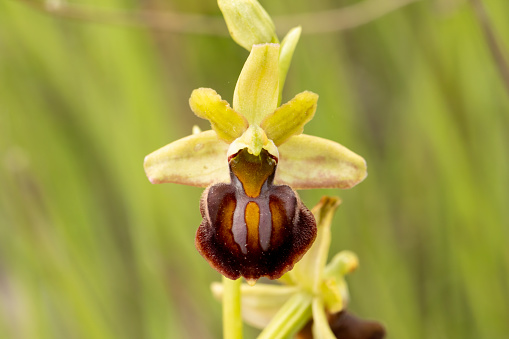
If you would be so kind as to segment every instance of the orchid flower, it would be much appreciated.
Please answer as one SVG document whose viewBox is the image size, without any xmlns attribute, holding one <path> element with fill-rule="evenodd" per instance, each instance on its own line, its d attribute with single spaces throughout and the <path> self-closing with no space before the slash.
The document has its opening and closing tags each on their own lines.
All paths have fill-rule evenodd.
<svg viewBox="0 0 509 339">
<path fill-rule="evenodd" d="M 242 276 L 252 283 L 262 276 L 277 279 L 290 270 L 309 248 L 316 237 L 316 223 L 312 214 L 301 201 L 294 189 L 327 188 L 351 188 L 366 177 L 366 164 L 363 158 L 335 142 L 317 137 L 302 134 L 304 125 L 313 118 L 317 105 L 318 95 L 308 91 L 298 94 L 288 102 L 278 107 L 280 92 L 280 71 L 288 61 L 281 55 L 279 43 L 252 45 L 250 54 L 242 70 L 234 91 L 232 107 L 211 88 L 200 88 L 193 91 L 189 100 L 192 111 L 198 116 L 210 121 L 212 130 L 196 133 L 165 146 L 147 156 L 143 165 L 151 183 L 174 183 L 206 187 L 201 199 L 200 208 L 203 220 L 197 231 L 195 244 L 202 256 L 220 273 L 233 280 Z"/>
<path fill-rule="evenodd" d="M 349 293 L 345 276 L 355 270 L 359 265 L 357 256 L 352 251 L 342 251 L 336 254 L 327 265 L 327 258 L 331 241 L 331 223 L 335 212 L 341 202 L 339 198 L 331 197 L 324 197 L 312 210 L 317 223 L 317 238 L 310 249 L 291 271 L 287 273 L 278 281 L 282 284 L 268 284 L 260 283 L 255 286 L 241 285 L 242 316 L 245 322 L 252 326 L 263 330 L 257 339 L 286 338 L 298 331 L 297 339 L 382 339 L 385 335 L 385 328 L 377 322 L 360 319 L 346 311 L 349 301 Z M 224 288 L 223 284 L 215 282 L 211 287 L 214 296 L 218 299 L 222 299 Z"/>
</svg>

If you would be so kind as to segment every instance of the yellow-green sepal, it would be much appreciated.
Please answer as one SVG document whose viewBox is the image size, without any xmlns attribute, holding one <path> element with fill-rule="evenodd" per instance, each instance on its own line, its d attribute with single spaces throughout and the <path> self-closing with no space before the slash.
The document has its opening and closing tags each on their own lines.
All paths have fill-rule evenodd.
<svg viewBox="0 0 509 339">
<path fill-rule="evenodd" d="M 285 184 L 290 186 L 295 189 L 330 188 L 339 188 L 344 189 L 353 187 L 364 179 L 367 175 L 367 168 L 365 160 L 360 156 L 341 145 L 332 141 L 318 137 L 301 134 L 292 137 L 287 141 L 278 147 L 279 155 L 279 161 L 275 179 L 275 184 Z"/>
<path fill-rule="evenodd" d="M 298 26 L 290 30 L 284 38 L 281 43 L 279 62 L 279 92 L 278 105 L 281 103 L 282 93 L 288 70 L 290 66 L 294 51 L 299 40 L 302 30 L 300 26 Z"/>
<path fill-rule="evenodd" d="M 233 109 L 244 116 L 251 125 L 259 125 L 263 119 L 277 108 L 278 95 L 279 91 L 278 77 L 279 44 L 263 44 L 259 45 L 254 45 L 248 58 L 242 70 L 236 85 L 233 98 Z"/>
<path fill-rule="evenodd" d="M 261 126 L 264 130 L 268 138 L 272 140 L 277 147 L 287 141 L 291 136 L 301 134 L 303 130 L 304 125 L 312 119 L 316 110 L 317 105 L 318 95 L 309 91 L 305 91 L 296 95 L 293 99 L 276 109 L 273 113 L 269 115 L 261 122 Z"/>
<path fill-rule="evenodd" d="M 213 183 L 230 181 L 228 165 L 226 154 L 228 149 L 228 144 L 218 139 L 216 134 L 212 129 L 185 137 L 167 145 L 153 152 L 145 157 L 144 166 L 145 172 L 151 183 L 155 184 L 164 183 L 174 183 L 202 187 L 206 187 Z"/>
<path fill-rule="evenodd" d="M 189 100 L 190 107 L 197 116 L 210 121 L 212 129 L 216 132 L 218 137 L 224 141 L 230 143 L 242 135 L 248 127 L 248 122 L 243 116 L 233 110 L 230 106 L 227 101 L 223 100 L 219 94 L 214 90 L 209 88 L 200 88 L 193 91 Z"/>
<path fill-rule="evenodd" d="M 277 43 L 278 41 L 273 21 L 261 5 L 255 0 L 218 0 L 219 7 L 222 12 L 232 39 L 244 48 L 250 51 L 253 45 L 265 43 Z"/>
</svg>

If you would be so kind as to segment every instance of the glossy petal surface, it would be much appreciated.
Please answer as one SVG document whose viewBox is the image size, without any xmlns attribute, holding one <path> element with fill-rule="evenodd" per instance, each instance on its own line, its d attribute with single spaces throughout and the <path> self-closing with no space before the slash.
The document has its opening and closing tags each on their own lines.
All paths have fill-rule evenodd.
<svg viewBox="0 0 509 339">
<path fill-rule="evenodd" d="M 145 157 L 144 166 L 146 174 L 152 184 L 166 183 L 175 183 L 202 187 L 206 187 L 213 183 L 220 182 L 229 182 L 229 177 L 228 164 L 226 156 L 228 145 L 219 139 L 214 131 L 209 130 L 180 139 L 157 150 Z"/>
<path fill-rule="evenodd" d="M 328 188 L 340 188 L 344 189 L 353 187 L 367 176 L 367 170 L 365 160 L 360 156 L 341 145 L 335 142 L 317 137 L 302 134 L 292 137 L 286 142 L 279 146 L 279 159 L 278 170 L 275 180 L 275 184 L 285 184 L 297 189 Z"/>
<path fill-rule="evenodd" d="M 248 122 L 243 116 L 233 110 L 230 106 L 227 101 L 223 100 L 217 92 L 209 88 L 200 88 L 193 91 L 189 100 L 190 106 L 194 113 L 200 117 L 209 120 L 213 129 L 217 134 L 218 137 L 224 141 L 230 143 L 242 135 L 244 131 L 248 128 Z"/>
<path fill-rule="evenodd" d="M 268 138 L 272 140 L 276 146 L 279 146 L 291 137 L 302 133 L 304 125 L 312 119 L 316 110 L 317 105 L 318 95 L 309 91 L 305 91 L 297 95 L 291 100 L 278 108 L 264 119 L 260 125 L 264 130 Z"/>
<path fill-rule="evenodd" d="M 248 58 L 242 70 L 235 88 L 233 99 L 233 109 L 243 115 L 248 121 L 250 125 L 254 124 L 259 125 L 263 119 L 277 108 L 279 89 L 278 83 L 279 53 L 279 44 L 264 44 L 260 45 L 254 45 Z"/>
</svg>

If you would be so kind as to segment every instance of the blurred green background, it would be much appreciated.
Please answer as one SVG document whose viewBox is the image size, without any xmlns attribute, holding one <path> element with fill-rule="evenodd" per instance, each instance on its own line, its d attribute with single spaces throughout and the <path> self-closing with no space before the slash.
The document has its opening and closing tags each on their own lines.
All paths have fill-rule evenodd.
<svg viewBox="0 0 509 339">
<path fill-rule="evenodd" d="M 226 36 L 174 33 L 169 31 L 67 19 L 35 10 L 21 1 L 1 0 L 0 5 L 0 338 L 95 338 L 221 338 L 221 307 L 209 293 L 209 284 L 221 278 L 194 250 L 194 234 L 201 220 L 198 205 L 202 189 L 175 185 L 151 185 L 143 174 L 143 156 L 168 143 L 189 134 L 194 123 L 207 130 L 209 123 L 194 116 L 186 103 L 193 88 L 212 87 L 231 103 L 234 85 L 248 53 Z M 344 202 L 333 222 L 333 252 L 349 248 L 360 256 L 360 269 L 349 277 L 352 299 L 349 309 L 362 317 L 376 319 L 386 324 L 391 339 L 445 338 L 500 339 L 509 337 L 509 95 L 471 2 L 462 0 L 419 1 L 359 27 L 340 32 L 304 35 L 298 45 L 284 92 L 286 100 L 306 89 L 320 94 L 318 112 L 304 132 L 338 141 L 366 158 L 370 174 L 364 182 L 350 191 L 326 190 L 300 192 L 305 203 L 311 208 L 323 194 L 341 196 Z M 215 0 L 87 1 L 79 2 L 102 9 L 178 11 L 220 16 Z M 352 5 L 355 0 L 266 1 L 261 2 L 272 15 L 303 13 Z M 509 51 L 509 1 L 483 0 L 491 27 L 507 59 Z M 253 338 L 257 331 L 249 330 L 246 337 Z"/>
</svg>

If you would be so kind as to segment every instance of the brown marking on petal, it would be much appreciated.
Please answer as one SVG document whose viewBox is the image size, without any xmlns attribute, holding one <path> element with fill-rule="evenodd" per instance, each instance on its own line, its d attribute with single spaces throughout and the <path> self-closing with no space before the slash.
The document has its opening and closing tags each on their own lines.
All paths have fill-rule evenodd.
<svg viewBox="0 0 509 339">
<path fill-rule="evenodd" d="M 250 249 L 257 250 L 259 246 L 259 236 L 258 232 L 260 217 L 260 209 L 256 203 L 251 201 L 247 205 L 245 211 L 245 220 L 247 227 L 247 243 Z"/>
<path fill-rule="evenodd" d="M 260 168 L 267 170 L 266 164 L 260 167 L 242 163 L 252 158 L 252 155 L 246 155 L 247 150 L 241 150 L 230 163 L 231 173 L 231 184 L 224 183 L 211 186 L 204 192 L 201 205 L 203 220 L 196 234 L 196 246 L 201 255 L 220 273 L 231 279 L 236 279 L 241 276 L 254 280 L 264 276 L 275 280 L 291 269 L 310 247 L 316 236 L 316 223 L 312 214 L 300 201 L 296 193 L 288 186 L 272 185 L 276 167 L 274 161 L 271 174 L 252 173 L 256 181 L 265 178 L 255 197 L 247 194 L 244 183 L 235 174 L 240 173 L 244 181 L 248 179 L 248 173 L 234 171 L 232 163 L 236 160 L 235 169 Z M 262 149 L 259 164 L 265 163 L 271 166 L 269 154 Z"/>
<path fill-rule="evenodd" d="M 221 226 L 220 232 L 224 235 L 230 235 L 233 223 L 232 221 L 233 219 L 233 215 L 236 205 L 235 198 L 231 195 L 224 199 L 222 204 L 219 209 L 218 218 L 218 222 Z"/>
<path fill-rule="evenodd" d="M 280 246 L 283 242 L 285 238 L 285 226 L 288 222 L 284 208 L 281 201 L 275 197 L 272 197 L 269 204 L 272 217 L 272 229 L 273 231 L 271 239 L 271 246 L 276 247 Z"/>
</svg>

